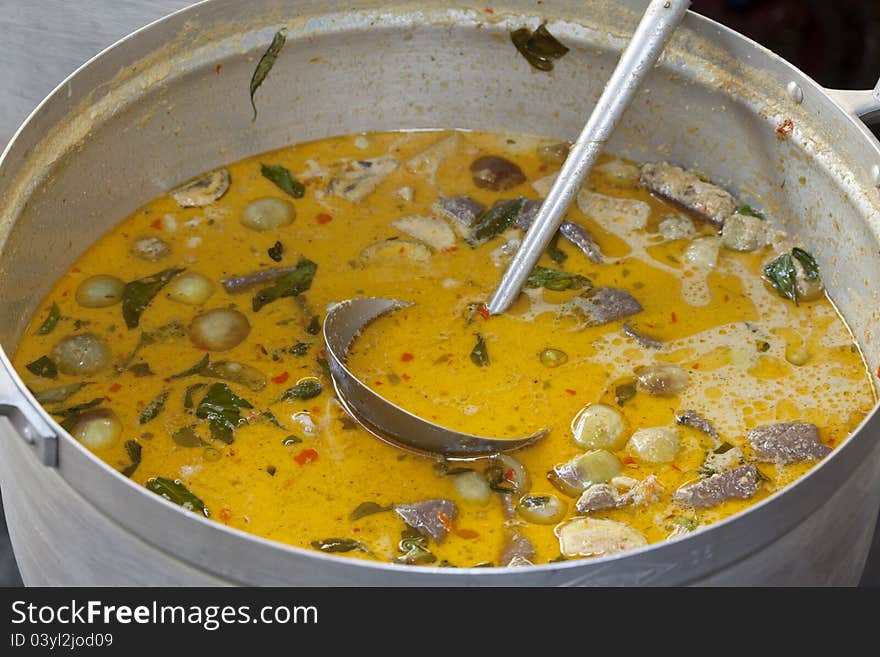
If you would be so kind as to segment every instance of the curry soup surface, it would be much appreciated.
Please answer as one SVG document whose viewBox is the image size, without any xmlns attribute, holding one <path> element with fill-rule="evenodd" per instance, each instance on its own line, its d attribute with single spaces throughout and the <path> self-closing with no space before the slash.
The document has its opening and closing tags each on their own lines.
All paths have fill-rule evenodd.
<svg viewBox="0 0 880 657">
<path fill-rule="evenodd" d="M 481 312 L 524 232 L 508 222 L 474 247 L 467 240 L 469 226 L 436 210 L 437 197 L 466 196 L 488 209 L 499 199 L 539 199 L 559 164 L 541 148 L 554 143 L 531 136 L 449 131 L 382 133 L 339 137 L 288 147 L 230 165 L 228 191 L 216 180 L 192 191 L 198 204 L 186 208 L 171 194 L 152 200 L 95 243 L 56 284 L 36 312 L 15 356 L 16 367 L 50 412 L 110 466 L 197 513 L 270 539 L 365 559 L 459 566 L 544 563 L 561 557 L 560 524 L 581 517 L 616 521 L 636 539 L 599 541 L 600 548 L 563 549 L 565 558 L 603 554 L 693 531 L 736 513 L 798 478 L 818 462 L 815 458 L 788 463 L 758 458 L 746 434 L 756 427 L 786 422 L 815 423 L 822 444 L 833 448 L 847 437 L 875 403 L 870 376 L 847 328 L 826 296 L 796 304 L 782 297 L 762 277 L 762 268 L 785 248 L 784 235 L 751 252 L 717 248 L 718 229 L 646 190 L 633 163 L 605 156 L 567 216 L 592 235 L 604 258 L 597 264 L 564 238 L 540 262 L 548 281 L 532 282 L 509 312 L 492 318 Z M 414 301 L 413 306 L 375 320 L 353 344 L 348 366 L 384 397 L 436 423 L 485 436 L 516 437 L 547 427 L 549 434 L 537 444 L 510 454 L 528 474 L 491 460 L 458 463 L 407 453 L 367 435 L 339 406 L 326 371 L 320 325 L 329 304 L 362 295 Z M 653 487 L 642 496 L 584 514 L 547 472 L 595 448 L 571 423 L 583 408 L 598 403 L 622 423 L 607 447 L 611 471 L 579 484 L 584 489 L 602 482 L 619 495 L 650 478 Z M 700 507 L 672 499 L 676 491 L 736 465 L 756 463 L 761 481 L 751 496 Z M 576 301 L 605 288 L 626 290 L 642 310 L 597 325 L 578 313 Z M 450 500 L 455 510 L 440 512 L 441 536 L 408 520 L 392 507 L 428 500 Z M 652 461 L 629 439 L 636 430 L 658 427 L 675 437 L 672 457 Z M 480 181 L 471 164 L 482 156 L 499 156 L 518 165 L 524 180 Z M 682 384 L 659 394 L 638 377 L 659 364 L 669 364 Z M 302 279 L 267 277 L 230 286 L 230 278 L 285 267 Z M 705 237 L 717 254 L 714 262 L 695 264 L 687 249 Z M 666 239 L 660 223 L 671 215 L 694 227 L 682 238 Z M 110 352 L 77 370 L 96 353 L 94 343 L 58 344 L 72 335 L 88 335 Z M 690 409 L 713 426 L 718 438 L 675 417 Z M 725 468 L 707 469 L 707 456 L 739 450 Z M 102 287 L 85 281 L 99 274 L 121 279 Z M 233 319 L 250 327 L 236 332 Z"/>
</svg>

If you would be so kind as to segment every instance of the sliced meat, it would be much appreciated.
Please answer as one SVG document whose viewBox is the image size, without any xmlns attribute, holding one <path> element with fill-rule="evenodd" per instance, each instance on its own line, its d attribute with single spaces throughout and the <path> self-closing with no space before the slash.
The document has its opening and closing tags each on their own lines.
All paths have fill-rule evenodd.
<svg viewBox="0 0 880 657">
<path fill-rule="evenodd" d="M 501 566 L 512 566 L 531 565 L 536 553 L 536 549 L 528 538 L 516 532 L 510 532 L 508 538 L 499 558 L 499 562 Z"/>
<path fill-rule="evenodd" d="M 747 436 L 758 460 L 787 464 L 808 460 L 821 459 L 833 450 L 829 447 L 820 443 L 818 430 L 815 424 L 794 422 L 795 423 L 783 423 L 759 427 L 750 431 Z"/>
<path fill-rule="evenodd" d="M 726 220 L 736 209 L 736 201 L 728 192 L 716 185 L 702 180 L 696 175 L 681 168 L 665 162 L 659 163 L 646 163 L 641 166 L 640 180 L 643 186 L 655 194 L 673 202 L 691 211 L 708 222 L 718 226 L 723 226 Z"/>
<path fill-rule="evenodd" d="M 664 489 L 654 475 L 650 475 L 640 482 L 626 477 L 616 477 L 606 484 L 595 484 L 582 493 L 576 504 L 577 513 L 584 514 L 604 510 L 620 508 L 629 505 L 644 505 L 657 500 Z"/>
<path fill-rule="evenodd" d="M 329 187 L 330 192 L 352 202 L 358 203 L 374 191 L 398 166 L 399 162 L 394 158 L 388 155 L 368 159 L 351 161 L 343 165 L 331 181 Z"/>
<path fill-rule="evenodd" d="M 399 218 L 391 222 L 392 226 L 407 235 L 423 242 L 437 250 L 447 249 L 454 246 L 456 240 L 454 231 L 445 220 L 436 217 L 421 215 L 414 215 Z"/>
<path fill-rule="evenodd" d="M 662 349 L 663 345 L 660 341 L 640 333 L 635 330 L 629 323 L 625 322 L 622 327 L 622 331 L 624 334 L 643 346 L 653 349 Z"/>
<path fill-rule="evenodd" d="M 422 534 L 430 536 L 435 542 L 440 543 L 444 540 L 449 531 L 449 523 L 456 519 L 458 511 L 456 505 L 449 499 L 430 499 L 410 504 L 403 504 L 395 506 L 395 512 L 409 526 L 417 530 Z"/>
<path fill-rule="evenodd" d="M 720 440 L 717 430 L 713 426 L 710 422 L 701 416 L 695 410 L 687 410 L 676 415 L 675 418 L 678 424 L 693 428 L 707 435 L 711 438 L 716 441 Z"/>
<path fill-rule="evenodd" d="M 695 508 L 710 508 L 730 499 L 749 499 L 755 494 L 761 484 L 761 478 L 754 464 L 746 464 L 709 477 L 700 481 L 679 488 L 673 495 L 673 500 L 683 505 Z"/>
<path fill-rule="evenodd" d="M 482 189 L 488 189 L 494 191 L 504 191 L 521 184 L 527 180 L 519 166 L 507 159 L 499 156 L 482 156 L 471 163 L 470 168 L 474 185 Z"/>
<path fill-rule="evenodd" d="M 248 274 L 238 275 L 234 275 L 221 280 L 221 283 L 226 291 L 231 294 L 242 292 L 258 284 L 273 281 L 283 276 L 296 270 L 295 265 L 290 267 L 274 268 L 261 270 Z"/>
<path fill-rule="evenodd" d="M 559 541 L 561 553 L 565 556 L 570 557 L 582 556 L 586 557 L 607 555 L 648 545 L 647 539 L 640 533 L 625 523 L 605 519 L 589 518 L 575 518 L 558 526 L 553 530 Z"/>
<path fill-rule="evenodd" d="M 584 227 L 579 224 L 570 221 L 566 221 L 561 224 L 559 230 L 560 234 L 583 253 L 594 263 L 600 263 L 604 260 L 598 245 L 594 239 Z"/>
<path fill-rule="evenodd" d="M 633 315 L 643 310 L 642 306 L 634 297 L 624 290 L 611 287 L 598 287 L 572 299 L 564 304 L 564 312 L 576 316 L 583 320 L 585 326 L 597 326 L 606 324 L 617 319 Z"/>
<path fill-rule="evenodd" d="M 467 235 L 476 223 L 478 219 L 485 211 L 486 207 L 482 204 L 467 196 L 455 196 L 449 197 L 439 196 L 433 206 L 435 211 L 439 214 L 452 220 L 455 227 L 463 236 Z"/>
</svg>

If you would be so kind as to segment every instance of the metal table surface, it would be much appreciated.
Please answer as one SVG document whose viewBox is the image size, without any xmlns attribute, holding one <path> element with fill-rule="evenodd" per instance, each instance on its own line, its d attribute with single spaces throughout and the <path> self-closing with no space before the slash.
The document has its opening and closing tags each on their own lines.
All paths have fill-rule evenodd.
<svg viewBox="0 0 880 657">
<path fill-rule="evenodd" d="M 81 64 L 115 41 L 136 29 L 192 3 L 188 0 L 33 0 L 0 0 L 0 77 L 0 149 L 5 145 L 33 108 L 62 80 Z M 0 514 L 0 586 L 20 585 L 20 580 L 6 533 L 5 520 Z M 880 586 L 880 521 L 862 584 L 872 586 Z M 701 3 L 695 0 L 694 6 L 699 12 Z"/>
</svg>

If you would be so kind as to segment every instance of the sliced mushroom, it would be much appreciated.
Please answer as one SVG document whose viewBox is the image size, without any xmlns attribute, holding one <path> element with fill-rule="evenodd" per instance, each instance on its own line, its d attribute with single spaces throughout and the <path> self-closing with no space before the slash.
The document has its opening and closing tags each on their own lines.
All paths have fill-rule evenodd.
<svg viewBox="0 0 880 657">
<path fill-rule="evenodd" d="M 224 168 L 207 173 L 179 187 L 171 192 L 171 196 L 176 200 L 181 207 L 202 207 L 210 204 L 220 199 L 228 190 L 230 183 L 230 176 L 228 170 Z"/>
<path fill-rule="evenodd" d="M 647 540 L 641 533 L 624 523 L 605 519 L 587 518 L 575 518 L 557 526 L 554 531 L 559 541 L 560 550 L 563 555 L 570 557 L 597 557 L 642 547 L 648 544 Z"/>
</svg>

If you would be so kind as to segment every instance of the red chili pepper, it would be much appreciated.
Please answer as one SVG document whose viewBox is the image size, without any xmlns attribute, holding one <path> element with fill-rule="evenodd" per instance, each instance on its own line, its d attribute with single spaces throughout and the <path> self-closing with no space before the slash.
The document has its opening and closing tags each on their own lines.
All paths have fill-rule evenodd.
<svg viewBox="0 0 880 657">
<path fill-rule="evenodd" d="M 443 512 L 439 512 L 439 518 L 442 523 L 446 529 L 450 532 L 455 532 L 455 527 L 453 521 Z"/>
<path fill-rule="evenodd" d="M 300 465 L 305 465 L 314 462 L 318 457 L 318 452 L 313 449 L 305 449 L 298 453 L 294 458 L 296 462 Z"/>
<path fill-rule="evenodd" d="M 677 466 L 675 464 L 671 464 L 671 467 L 676 470 L 676 471 L 681 472 L 681 469 Z"/>
<path fill-rule="evenodd" d="M 222 69 L 222 65 L 219 64 L 215 66 L 215 74 L 219 74 L 220 73 Z"/>
<path fill-rule="evenodd" d="M 695 363 L 692 365 L 692 369 L 697 370 L 700 368 L 700 364 L 699 363 Z"/>
<path fill-rule="evenodd" d="M 677 316 L 675 312 L 671 312 L 671 321 L 672 323 L 676 323 L 677 321 Z"/>
<path fill-rule="evenodd" d="M 570 395 L 577 395 L 576 390 L 570 389 L 565 389 L 565 392 Z"/>
<path fill-rule="evenodd" d="M 476 310 L 484 319 L 488 319 L 490 316 L 490 312 L 488 308 L 485 304 L 479 304 Z"/>
<path fill-rule="evenodd" d="M 462 538 L 467 539 L 475 539 L 479 537 L 479 533 L 473 530 L 467 529 L 459 529 L 456 533 L 456 535 Z"/>
<path fill-rule="evenodd" d="M 506 480 L 511 482 L 515 481 L 516 474 L 515 469 L 511 468 L 507 471 L 506 471 L 504 476 Z"/>
<path fill-rule="evenodd" d="M 230 509 L 224 507 L 220 510 L 219 515 L 221 521 L 228 524 L 232 517 L 232 513 Z"/>
<path fill-rule="evenodd" d="M 81 271 L 82 270 L 78 267 L 74 267 L 70 269 L 72 273 L 80 273 Z"/>
<path fill-rule="evenodd" d="M 789 134 L 793 131 L 794 127 L 794 123 L 791 118 L 787 118 L 775 127 L 775 132 L 781 135 L 785 135 Z"/>
<path fill-rule="evenodd" d="M 316 218 L 317 223 L 322 224 L 326 224 L 332 221 L 334 219 L 331 215 L 324 213 L 319 213 Z"/>
<path fill-rule="evenodd" d="M 285 370 L 284 372 L 276 376 L 271 379 L 274 383 L 281 384 L 285 383 L 289 378 L 289 372 Z"/>
<path fill-rule="evenodd" d="M 412 361 L 414 359 L 414 355 L 411 353 L 405 352 L 407 353 L 403 353 L 401 357 L 401 361 L 406 362 Z"/>
<path fill-rule="evenodd" d="M 879 379 L 880 377 L 880 367 L 879 365 L 876 374 Z"/>
<path fill-rule="evenodd" d="M 150 223 L 151 227 L 157 230 L 161 230 L 161 220 L 159 219 L 155 219 L 154 221 Z"/>
<path fill-rule="evenodd" d="M 730 298 L 729 295 L 725 294 L 724 297 L 724 301 L 725 303 L 729 302 Z"/>
<path fill-rule="evenodd" d="M 114 383 L 109 387 L 109 391 L 114 393 L 118 391 L 122 388 L 121 384 L 117 383 Z"/>
<path fill-rule="evenodd" d="M 625 464 L 631 464 L 635 462 L 634 458 L 628 455 L 623 457 L 622 462 Z"/>
<path fill-rule="evenodd" d="M 407 381 L 411 379 L 410 375 L 404 373 L 401 375 L 402 379 L 407 380 Z"/>
</svg>

